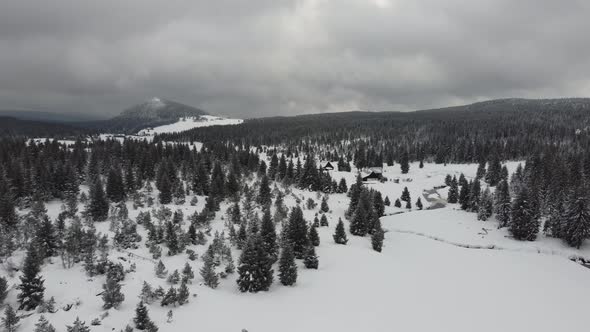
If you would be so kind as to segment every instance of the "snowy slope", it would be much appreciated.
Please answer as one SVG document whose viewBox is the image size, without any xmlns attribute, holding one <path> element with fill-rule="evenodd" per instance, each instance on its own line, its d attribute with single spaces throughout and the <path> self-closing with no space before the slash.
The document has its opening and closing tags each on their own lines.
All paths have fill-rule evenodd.
<svg viewBox="0 0 590 332">
<path fill-rule="evenodd" d="M 176 122 L 171 124 L 159 126 L 154 128 L 141 130 L 138 134 L 141 135 L 151 135 L 156 134 L 180 132 L 200 127 L 231 125 L 241 124 L 244 121 L 240 119 L 234 119 L 208 115 L 205 115 L 197 117 L 185 117 L 181 118 Z"/>
<path fill-rule="evenodd" d="M 188 261 L 195 272 L 195 280 L 189 287 L 192 294 L 188 304 L 178 307 L 161 307 L 157 302 L 149 306 L 150 317 L 159 327 L 159 331 L 239 331 L 246 329 L 251 332 L 332 331 L 346 332 L 371 331 L 451 331 L 455 332 L 492 331 L 542 331 L 586 330 L 587 307 L 581 304 L 590 296 L 588 284 L 590 270 L 567 259 L 568 251 L 578 252 L 548 238 L 533 242 L 519 242 L 506 237 L 505 230 L 496 231 L 494 221 L 479 222 L 475 214 L 454 210 L 454 206 L 428 211 L 406 210 L 401 214 L 383 217 L 382 222 L 386 233 L 383 253 L 373 252 L 369 238 L 348 236 L 349 242 L 346 246 L 333 244 L 332 236 L 338 217 L 342 218 L 350 200 L 343 194 L 334 194 L 329 197 L 329 227 L 320 227 L 319 270 L 306 270 L 299 261 L 298 279 L 295 286 L 285 287 L 279 283 L 275 268 L 275 281 L 269 292 L 246 294 L 238 292 L 235 274 L 220 280 L 220 286 L 214 290 L 202 285 L 198 272 L 202 265 L 202 260 L 189 261 L 186 254 L 161 257 L 168 270 L 180 269 Z M 46 281 L 46 297 L 55 296 L 59 309 L 69 303 L 80 302 L 69 311 L 62 310 L 46 316 L 58 331 L 63 331 L 78 316 L 87 323 L 104 313 L 99 292 L 105 276 L 87 278 L 80 264 L 65 270 L 56 256 L 51 264 L 44 265 L 42 274 Z M 154 265 L 146 248 L 142 243 L 139 249 L 122 252 L 112 251 L 110 259 L 122 262 L 125 267 L 136 264 L 136 271 L 128 274 L 122 284 L 126 299 L 117 310 L 111 309 L 100 325 L 91 327 L 92 332 L 118 331 L 131 323 L 144 279 L 154 286 L 170 287 L 166 280 L 155 278 Z M 478 165 L 427 165 L 421 170 L 413 163 L 409 175 L 411 182 L 396 184 L 392 182 L 374 184 L 394 201 L 406 184 L 410 188 L 413 202 L 424 190 L 441 184 L 446 174 L 463 172 L 468 176 L 474 175 Z M 296 205 L 296 198 L 304 201 L 309 198 L 319 201 L 316 193 L 292 189 L 293 194 L 285 196 L 285 204 L 290 207 Z M 168 205 L 173 210 L 181 208 L 186 216 L 203 208 L 206 197 L 200 197 L 197 205 Z M 224 230 L 226 202 L 212 223 L 213 232 Z M 511 250 L 471 249 L 460 247 L 456 243 L 478 245 L 494 244 Z M 31 331 L 40 314 L 35 314 L 22 320 L 20 331 Z M 56 201 L 47 206 L 50 216 L 54 219 L 59 212 L 61 203 Z M 334 178 L 345 177 L 349 185 L 354 182 L 355 173 L 333 172 Z M 97 231 L 109 234 L 109 222 L 96 223 Z M 207 246 L 188 246 L 200 256 L 206 251 Z M 385 170 L 394 179 L 400 169 L 398 165 Z M 304 209 L 305 218 L 311 222 L 317 211 Z M 17 291 L 11 289 L 7 301 L 15 305 Z M 165 316 L 169 309 L 174 311 L 174 318 L 169 324 Z M 17 284 L 19 272 L 9 277 L 9 284 Z M 138 213 L 129 203 L 130 218 L 134 220 Z M 479 233 L 482 227 L 491 229 L 489 235 L 482 237 Z M 22 258 L 22 251 L 12 259 L 18 267 Z M 579 253 L 586 253 L 590 250 L 588 241 Z M 240 251 L 234 248 L 233 255 L 236 264 Z M 139 225 L 138 232 L 146 239 L 145 229 Z M 5 269 L 0 268 L 0 275 L 9 275 Z"/>
</svg>

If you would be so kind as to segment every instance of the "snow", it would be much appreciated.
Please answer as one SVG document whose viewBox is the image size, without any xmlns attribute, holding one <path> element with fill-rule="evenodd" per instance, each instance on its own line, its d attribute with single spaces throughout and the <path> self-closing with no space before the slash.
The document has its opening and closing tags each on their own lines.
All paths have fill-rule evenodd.
<svg viewBox="0 0 590 332">
<path fill-rule="evenodd" d="M 181 118 L 176 122 L 171 124 L 159 126 L 154 128 L 140 131 L 137 135 L 152 135 L 156 134 L 180 132 L 189 130 L 195 128 L 212 126 L 235 125 L 240 124 L 244 121 L 240 119 L 225 118 L 217 116 L 205 115 L 197 117 L 185 117 Z"/>
<path fill-rule="evenodd" d="M 275 281 L 269 292 L 255 294 L 239 293 L 236 284 L 236 274 L 220 280 L 220 286 L 214 290 L 202 285 L 198 272 L 202 264 L 201 259 L 190 262 L 185 254 L 169 257 L 164 252 L 162 259 L 169 272 L 181 268 L 188 260 L 195 273 L 195 280 L 189 287 L 191 294 L 188 304 L 177 307 L 162 307 L 157 303 L 149 305 L 149 314 L 161 332 L 198 330 L 209 331 L 293 332 L 298 331 L 447 331 L 460 332 L 585 330 L 587 326 L 587 307 L 584 302 L 590 297 L 588 282 L 590 270 L 569 260 L 570 255 L 590 256 L 590 243 L 586 242 L 580 251 L 567 247 L 559 241 L 541 236 L 536 242 L 519 242 L 509 237 L 505 229 L 499 230 L 495 221 L 477 221 L 476 214 L 458 210 L 453 204 L 441 209 L 424 211 L 388 208 L 387 213 L 402 213 L 382 217 L 382 224 L 386 231 L 383 253 L 373 252 L 369 239 L 348 235 L 348 245 L 335 245 L 332 238 L 338 217 L 343 219 L 349 200 L 343 193 L 329 196 L 329 227 L 318 228 L 321 244 L 316 250 L 319 257 L 319 270 L 306 270 L 299 261 L 297 284 L 291 287 L 280 286 L 275 265 Z M 88 279 L 80 264 L 65 270 L 56 256 L 51 264 L 45 264 L 42 273 L 46 281 L 46 297 L 55 296 L 59 312 L 45 316 L 60 332 L 78 316 L 87 323 L 104 313 L 100 293 L 104 275 Z M 154 286 L 170 287 L 166 281 L 155 277 L 153 261 L 138 257 L 152 257 L 142 243 L 139 249 L 122 252 L 112 251 L 110 259 L 122 262 L 126 269 L 134 262 L 138 270 L 127 275 L 122 288 L 126 298 L 117 310 L 111 309 L 101 325 L 91 327 L 92 332 L 120 330 L 131 323 L 144 279 Z M 398 165 L 383 168 L 384 175 L 390 179 L 400 178 L 399 185 L 391 181 L 366 184 L 383 192 L 393 203 L 406 185 L 410 191 L 413 203 L 423 193 L 443 184 L 446 174 L 474 176 L 478 165 L 436 165 L 427 163 L 423 169 L 412 163 L 409 174 L 401 175 Z M 308 197 L 320 202 L 316 193 L 292 189 L 292 194 L 285 195 L 285 204 L 290 207 L 296 205 L 296 198 L 304 202 Z M 181 208 L 186 216 L 203 208 L 206 197 L 200 197 L 197 205 L 168 206 L 173 210 Z M 224 215 L 229 203 L 224 203 L 212 224 L 213 232 L 224 229 Z M 334 179 L 345 178 L 349 186 L 354 182 L 357 173 L 330 171 Z M 31 331 L 39 316 L 35 313 L 22 321 L 20 331 Z M 52 219 L 59 213 L 61 202 L 54 201 L 46 205 Z M 97 231 L 109 234 L 109 222 L 96 223 Z M 311 221 L 318 210 L 304 210 L 305 219 Z M 60 308 L 77 300 L 81 303 L 66 312 Z M 16 304 L 16 291 L 11 289 L 7 303 Z M 207 246 L 190 246 L 201 257 Z M 167 310 L 174 310 L 173 322 L 166 323 Z M 130 218 L 134 220 L 140 210 L 134 210 L 129 202 Z M 443 201 L 446 197 L 446 188 L 435 191 Z M 12 258 L 17 264 L 22 260 L 23 252 L 19 252 Z M 9 284 L 18 283 L 18 273 L 9 278 Z M 512 172 L 519 162 L 511 162 L 506 165 Z M 146 231 L 139 225 L 138 230 L 145 241 Z M 234 248 L 233 256 L 236 263 L 240 252 Z M 1 267 L 0 275 L 9 275 Z"/>
</svg>

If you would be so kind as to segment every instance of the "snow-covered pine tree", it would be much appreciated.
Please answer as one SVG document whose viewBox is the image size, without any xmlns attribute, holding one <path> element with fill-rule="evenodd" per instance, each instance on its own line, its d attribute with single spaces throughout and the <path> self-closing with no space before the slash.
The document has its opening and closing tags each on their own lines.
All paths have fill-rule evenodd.
<svg viewBox="0 0 590 332">
<path fill-rule="evenodd" d="M 537 234 L 539 230 L 539 221 L 535 217 L 530 203 L 528 191 L 526 187 L 521 187 L 519 192 L 514 201 L 512 206 L 511 219 L 509 230 L 515 239 L 520 240 L 528 240 L 530 241 L 535 240 Z"/>
<path fill-rule="evenodd" d="M 73 324 L 74 325 L 69 326 L 66 326 L 66 328 L 67 332 L 90 332 L 90 327 L 86 326 L 85 322 L 80 320 L 79 317 L 76 317 L 76 319 Z"/>
<path fill-rule="evenodd" d="M 176 290 L 172 285 L 162 298 L 161 302 L 161 306 L 165 306 L 172 305 L 176 306 L 177 298 L 177 292 Z"/>
<path fill-rule="evenodd" d="M 448 203 L 454 204 L 458 202 L 459 192 L 457 179 L 454 175 L 450 183 L 448 194 L 448 200 L 447 198 Z"/>
<path fill-rule="evenodd" d="M 320 238 L 318 233 L 316 227 L 309 227 L 309 242 L 314 246 L 319 246 L 320 244 Z"/>
<path fill-rule="evenodd" d="M 103 291 L 102 296 L 103 302 L 103 309 L 117 308 L 124 301 L 125 297 L 121 290 L 121 286 L 119 282 L 116 278 L 107 276 L 106 284 L 103 284 Z"/>
<path fill-rule="evenodd" d="M 309 269 L 317 269 L 319 264 L 318 256 L 316 255 L 314 246 L 309 244 L 306 250 L 305 255 L 303 262 L 304 262 L 304 266 Z"/>
<path fill-rule="evenodd" d="M 284 243 L 281 252 L 281 256 L 279 262 L 279 280 L 283 285 L 288 286 L 295 284 L 297 277 L 297 266 L 295 262 L 295 258 L 292 247 L 291 243 Z"/>
<path fill-rule="evenodd" d="M 112 167 L 108 175 L 106 187 L 106 193 L 109 200 L 116 203 L 123 201 L 125 198 L 125 186 L 123 182 L 122 176 L 119 170 Z"/>
<path fill-rule="evenodd" d="M 267 291 L 272 283 L 273 281 L 273 273 L 272 266 L 264 249 L 264 246 L 261 238 L 257 235 L 253 233 L 249 238 L 240 258 L 240 263 L 238 267 L 238 272 L 239 276 L 237 280 L 238 287 L 241 292 L 250 292 Z"/>
<path fill-rule="evenodd" d="M 564 218 L 565 220 L 565 230 L 564 234 L 565 240 L 570 246 L 575 247 L 579 249 L 585 239 L 590 238 L 590 205 L 588 199 L 585 194 L 585 190 L 581 189 L 573 190 L 572 194 L 567 204 Z"/>
<path fill-rule="evenodd" d="M 379 220 L 377 220 L 374 225 L 374 229 L 372 233 L 371 240 L 373 250 L 380 252 L 382 251 L 383 242 L 384 238 L 384 232 L 381 226 L 381 224 Z"/>
<path fill-rule="evenodd" d="M 490 188 L 486 188 L 481 195 L 479 204 L 477 212 L 478 220 L 485 221 L 489 219 L 493 212 L 493 200 L 492 195 L 489 189 Z"/>
<path fill-rule="evenodd" d="M 44 315 L 41 315 L 38 321 L 35 325 L 35 328 L 34 332 L 56 332 L 56 330 L 49 322 L 45 317 Z"/>
<path fill-rule="evenodd" d="M 190 295 L 190 293 L 187 286 L 186 281 L 183 280 L 179 288 L 177 295 L 177 301 L 179 304 L 180 305 L 187 303 Z"/>
<path fill-rule="evenodd" d="M 340 217 L 335 230 L 335 234 L 333 236 L 335 243 L 340 244 L 346 245 L 348 241 L 345 229 L 343 222 L 341 218 Z"/>
<path fill-rule="evenodd" d="M 423 205 L 421 201 L 421 199 L 419 196 L 418 198 L 415 204 L 416 204 L 416 207 L 420 210 L 424 209 L 423 208 Z"/>
<path fill-rule="evenodd" d="M 109 210 L 109 204 L 106 197 L 103 187 L 102 183 L 97 176 L 90 188 L 90 201 L 88 206 L 87 211 L 94 221 L 103 221 L 107 219 Z"/>
<path fill-rule="evenodd" d="M 151 321 L 149 317 L 149 313 L 148 310 L 143 301 L 140 301 L 137 306 L 135 310 L 135 316 L 133 319 L 136 328 L 140 330 L 146 330 L 149 325 Z"/>
<path fill-rule="evenodd" d="M 43 301 L 45 287 L 44 286 L 44 281 L 39 274 L 40 272 L 40 266 L 41 260 L 38 254 L 37 249 L 32 243 L 28 249 L 23 268 L 23 273 L 20 277 L 21 284 L 17 288 L 21 291 L 18 295 L 19 309 L 30 310 L 34 309 L 42 303 Z"/>
<path fill-rule="evenodd" d="M 2 324 L 7 332 L 14 332 L 18 329 L 19 325 L 20 318 L 19 318 L 14 310 L 11 305 L 7 305 L 5 310 L 4 311 L 4 316 L 2 319 Z"/>
<path fill-rule="evenodd" d="M 264 212 L 260 229 L 260 235 L 264 244 L 265 249 L 268 254 L 269 258 L 272 262 L 276 262 L 278 255 L 278 249 L 277 236 L 274 222 L 273 222 L 270 211 L 270 207 L 264 210 Z"/>
<path fill-rule="evenodd" d="M 216 272 L 215 274 L 213 257 L 207 254 L 203 256 L 204 264 L 200 271 L 200 274 L 204 281 L 204 284 L 211 288 L 215 289 L 219 285 L 219 280 Z"/>
<path fill-rule="evenodd" d="M 162 279 L 166 277 L 167 273 L 168 273 L 165 266 L 161 260 L 156 264 L 155 271 L 157 277 Z"/>
<path fill-rule="evenodd" d="M 510 194 L 508 182 L 506 180 L 502 180 L 497 186 L 495 194 L 494 206 L 494 210 L 496 214 L 495 218 L 499 221 L 498 228 L 507 227 L 510 221 L 511 211 L 512 207 Z"/>
</svg>

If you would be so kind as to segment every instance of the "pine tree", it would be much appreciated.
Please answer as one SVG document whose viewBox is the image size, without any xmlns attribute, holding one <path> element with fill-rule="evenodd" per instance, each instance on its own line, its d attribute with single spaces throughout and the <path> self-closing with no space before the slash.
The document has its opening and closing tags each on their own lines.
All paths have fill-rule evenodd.
<svg viewBox="0 0 590 332">
<path fill-rule="evenodd" d="M 0 307 L 6 298 L 8 293 L 8 283 L 6 278 L 4 277 L 0 277 Z"/>
<path fill-rule="evenodd" d="M 496 213 L 496 218 L 498 221 L 498 228 L 506 227 L 510 221 L 510 216 L 512 213 L 512 203 L 510 197 L 510 190 L 508 187 L 508 182 L 505 180 L 501 180 L 496 189 L 494 204 L 494 210 Z"/>
<path fill-rule="evenodd" d="M 423 208 L 423 205 L 421 201 L 421 199 L 419 196 L 416 202 L 416 207 L 420 210 L 424 209 Z"/>
<path fill-rule="evenodd" d="M 303 216 L 303 212 L 299 206 L 295 206 L 291 211 L 287 225 L 285 234 L 286 240 L 288 240 L 293 246 L 295 257 L 299 259 L 303 258 L 308 241 L 308 233 L 307 224 Z"/>
<path fill-rule="evenodd" d="M 145 303 L 150 304 L 152 303 L 156 296 L 153 290 L 151 285 L 145 281 L 144 280 L 141 292 L 139 297 L 140 297 L 141 302 Z"/>
<path fill-rule="evenodd" d="M 179 305 L 182 305 L 188 302 L 189 297 L 190 293 L 187 286 L 186 281 L 185 283 L 184 279 L 179 288 L 177 296 L 177 303 L 178 301 Z"/>
<path fill-rule="evenodd" d="M 119 282 L 116 278 L 107 276 L 106 284 L 103 284 L 103 289 L 102 298 L 104 303 L 103 306 L 104 309 L 116 308 L 124 301 L 125 297 L 121 290 L 121 286 Z"/>
<path fill-rule="evenodd" d="M 151 320 L 150 321 L 148 310 L 143 301 L 140 301 L 137 306 L 135 312 L 135 316 L 133 320 L 135 324 L 135 327 L 140 330 L 146 330 Z"/>
<path fill-rule="evenodd" d="M 122 177 L 121 172 L 111 168 L 108 175 L 106 187 L 106 193 L 109 200 L 116 203 L 123 201 L 125 198 L 125 188 Z"/>
<path fill-rule="evenodd" d="M 320 219 L 320 227 L 328 227 L 329 225 L 328 220 L 325 214 L 322 214 L 321 218 Z"/>
<path fill-rule="evenodd" d="M 265 175 L 263 175 L 261 180 L 259 190 L 258 197 L 257 195 L 256 201 L 258 204 L 264 207 L 270 207 L 271 201 L 272 203 L 272 198 L 271 191 L 269 183 L 269 178 Z"/>
<path fill-rule="evenodd" d="M 350 223 L 350 233 L 357 236 L 365 236 L 370 230 L 368 221 L 369 219 L 369 209 L 373 209 L 372 208 L 370 200 L 369 193 L 366 189 L 361 192 L 358 204 Z"/>
<path fill-rule="evenodd" d="M 345 245 L 348 241 L 344 225 L 341 219 L 339 217 L 339 220 L 335 230 L 335 234 L 333 236 L 335 243 Z"/>
<path fill-rule="evenodd" d="M 454 204 L 458 202 L 459 194 L 459 192 L 457 180 L 455 176 L 451 180 L 448 193 L 448 203 Z"/>
<path fill-rule="evenodd" d="M 514 238 L 518 240 L 527 240 L 531 241 L 535 239 L 539 229 L 539 221 L 535 218 L 530 202 L 527 188 L 523 187 L 518 194 L 515 199 L 512 206 L 511 220 L 509 229 Z"/>
<path fill-rule="evenodd" d="M 77 317 L 72 326 L 66 326 L 67 332 L 90 332 L 90 328 L 82 321 Z"/>
<path fill-rule="evenodd" d="M 90 215 L 94 221 L 103 221 L 107 219 L 109 210 L 109 205 L 104 192 L 102 183 L 98 177 L 97 177 L 94 182 L 90 189 L 90 201 L 88 211 Z"/>
<path fill-rule="evenodd" d="M 470 191 L 469 189 L 471 185 L 465 181 L 461 186 L 461 189 L 459 195 L 459 199 L 458 201 L 460 205 L 462 210 L 468 210 L 470 202 L 469 201 Z"/>
<path fill-rule="evenodd" d="M 345 178 L 341 178 L 338 185 L 338 192 L 341 193 L 346 193 L 348 190 L 347 184 Z"/>
<path fill-rule="evenodd" d="M 218 286 L 219 282 L 216 272 L 215 274 L 213 257 L 210 255 L 204 255 L 204 264 L 200 271 L 200 274 L 203 279 L 205 284 L 209 287 L 214 289 Z"/>
<path fill-rule="evenodd" d="M 40 259 L 33 243 L 29 247 L 24 263 L 23 272 L 22 276 L 20 277 L 21 283 L 17 288 L 21 291 L 18 295 L 19 309 L 30 310 L 34 309 L 43 302 L 45 286 L 43 285 L 44 281 L 39 274 L 40 270 Z"/>
<path fill-rule="evenodd" d="M 407 187 L 404 187 L 401 197 L 400 196 L 401 201 L 405 201 L 407 202 L 411 201 L 410 195 L 409 191 Z"/>
<path fill-rule="evenodd" d="M 322 199 L 320 207 L 320 211 L 325 212 L 325 213 L 329 211 L 329 207 L 327 201 L 327 196 L 324 196 Z"/>
<path fill-rule="evenodd" d="M 156 276 L 159 278 L 165 278 L 167 274 L 167 271 L 165 266 L 161 260 L 160 260 L 156 266 L 155 269 Z"/>
<path fill-rule="evenodd" d="M 273 273 L 272 266 L 264 249 L 262 240 L 258 235 L 254 234 L 250 236 L 240 258 L 240 263 L 238 267 L 238 273 L 239 275 L 237 281 L 238 287 L 241 292 L 250 292 L 267 291 L 272 283 L 273 281 Z"/>
<path fill-rule="evenodd" d="M 381 224 L 379 220 L 378 219 L 375 223 L 371 238 L 372 246 L 375 251 L 380 252 L 382 251 L 383 242 L 384 238 L 384 232 L 381 226 Z"/>
<path fill-rule="evenodd" d="M 187 281 L 190 282 L 190 280 L 194 279 L 194 273 L 189 263 L 187 261 L 182 271 L 182 275 L 183 275 L 182 279 Z"/>
<path fill-rule="evenodd" d="M 2 323 L 6 331 L 7 332 L 15 332 L 18 328 L 20 319 L 12 307 L 13 306 L 7 305 L 5 310 L 4 312 L 4 316 L 2 319 Z"/>
<path fill-rule="evenodd" d="M 167 175 L 165 174 L 164 174 L 161 179 L 159 198 L 159 202 L 162 204 L 170 204 L 172 201 L 172 189 L 170 181 Z"/>
<path fill-rule="evenodd" d="M 181 278 L 178 269 L 175 269 L 168 277 L 167 281 L 171 284 L 175 285 L 176 283 L 177 285 Z"/>
<path fill-rule="evenodd" d="M 585 239 L 590 238 L 590 205 L 582 190 L 574 190 L 572 196 L 569 201 L 566 212 L 564 217 L 565 221 L 565 241 L 571 246 L 579 249 Z"/>
<path fill-rule="evenodd" d="M 58 246 L 58 240 L 54 225 L 50 220 L 48 216 L 45 215 L 36 233 L 35 240 L 35 244 L 37 245 L 37 249 L 41 256 L 43 258 L 55 256 L 57 254 Z"/>
<path fill-rule="evenodd" d="M 400 163 L 401 171 L 402 174 L 407 174 L 409 171 L 410 166 L 409 165 L 409 155 L 407 151 L 404 151 L 399 162 Z"/>
<path fill-rule="evenodd" d="M 384 205 L 386 206 L 390 206 L 391 204 L 390 200 L 388 196 L 386 196 L 384 201 Z"/>
<path fill-rule="evenodd" d="M 469 200 L 468 198 L 469 204 L 469 210 L 472 211 L 477 212 L 479 208 L 480 203 L 481 189 L 480 181 L 477 179 L 475 180 L 474 180 L 469 191 Z"/>
<path fill-rule="evenodd" d="M 346 214 L 347 218 L 352 215 L 355 211 L 359 200 L 362 188 L 362 179 L 360 173 L 358 173 L 357 176 L 355 184 L 352 185 L 348 193 L 348 194 L 350 198 L 350 202 L 349 207 Z"/>
<path fill-rule="evenodd" d="M 394 201 L 394 206 L 397 208 L 401 208 L 401 201 L 398 199 L 396 199 L 395 203 Z"/>
<path fill-rule="evenodd" d="M 43 315 L 41 315 L 38 321 L 35 325 L 35 329 L 34 332 L 56 332 L 56 330 Z"/>
<path fill-rule="evenodd" d="M 319 262 L 313 245 L 309 245 L 305 253 L 304 262 L 304 266 L 309 269 L 318 269 Z"/>
<path fill-rule="evenodd" d="M 310 243 L 314 246 L 319 246 L 320 244 L 320 240 L 319 235 L 317 231 L 316 227 L 309 227 L 309 239 Z"/>
<path fill-rule="evenodd" d="M 281 256 L 279 262 L 279 280 L 283 285 L 288 286 L 295 284 L 297 277 L 297 266 L 295 262 L 295 258 L 291 244 L 286 243 L 281 251 Z"/>
<path fill-rule="evenodd" d="M 172 285 L 163 297 L 161 301 L 161 306 L 166 306 L 171 305 L 171 304 L 175 306 L 177 301 L 177 294 L 176 290 Z"/>
<path fill-rule="evenodd" d="M 266 208 L 264 212 L 261 225 L 260 231 L 260 235 L 264 244 L 265 250 L 268 254 L 270 260 L 274 263 L 277 259 L 278 253 L 277 254 L 278 249 L 276 229 L 270 213 L 270 208 Z"/>
</svg>

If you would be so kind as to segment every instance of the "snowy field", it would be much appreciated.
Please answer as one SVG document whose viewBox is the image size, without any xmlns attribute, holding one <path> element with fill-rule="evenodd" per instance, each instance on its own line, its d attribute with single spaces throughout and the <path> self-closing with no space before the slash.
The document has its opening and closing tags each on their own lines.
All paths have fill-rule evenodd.
<svg viewBox="0 0 590 332">
<path fill-rule="evenodd" d="M 270 291 L 253 294 L 238 292 L 235 273 L 222 281 L 217 289 L 211 289 L 202 284 L 198 272 L 202 265 L 202 260 L 190 261 L 185 254 L 161 257 L 168 270 L 181 269 L 188 261 L 195 272 L 195 280 L 189 287 L 191 294 L 188 304 L 174 308 L 162 307 L 157 303 L 149 305 L 150 317 L 162 331 L 243 331 L 255 332 L 326 331 L 352 332 L 365 331 L 546 331 L 587 330 L 587 307 L 580 304 L 590 298 L 590 270 L 569 260 L 570 255 L 590 256 L 590 243 L 586 242 L 581 250 L 569 249 L 559 241 L 541 236 L 536 242 L 519 242 L 509 238 L 506 230 L 498 230 L 495 220 L 477 221 L 476 214 L 460 211 L 456 205 L 434 210 L 400 209 L 390 207 L 386 212 L 392 214 L 381 218 L 386 234 L 382 254 L 372 251 L 370 239 L 348 235 L 349 242 L 346 246 L 334 244 L 332 238 L 338 217 L 343 219 L 349 200 L 344 194 L 334 194 L 329 197 L 329 227 L 318 228 L 321 244 L 316 249 L 319 259 L 319 270 L 307 270 L 299 263 L 297 284 L 290 287 L 281 286 L 275 269 L 275 281 Z M 44 265 L 42 273 L 46 287 L 45 298 L 55 297 L 59 311 L 45 316 L 60 332 L 78 316 L 89 324 L 104 313 L 100 293 L 105 276 L 88 278 L 80 264 L 66 270 L 56 256 L 51 264 Z M 135 262 L 137 271 L 128 274 L 122 284 L 126 299 L 117 310 L 111 309 L 98 326 L 92 326 L 90 331 L 119 331 L 132 321 L 143 281 L 168 289 L 166 280 L 156 278 L 149 252 L 142 243 L 138 249 L 122 252 L 112 251 L 110 259 L 121 262 L 126 268 Z M 458 175 L 462 172 L 469 178 L 475 175 L 477 165 L 442 165 L 426 164 L 422 170 L 412 163 L 409 174 L 401 176 L 398 165 L 384 168 L 384 174 L 391 182 L 367 184 L 383 192 L 393 203 L 407 185 L 413 202 L 426 191 L 443 184 L 446 174 Z M 285 204 L 290 207 L 296 205 L 296 197 L 304 201 L 309 197 L 319 201 L 316 193 L 292 189 L 293 195 L 285 196 Z M 171 210 L 182 209 L 185 217 L 203 208 L 206 197 L 199 197 L 198 205 L 170 205 Z M 212 223 L 213 232 L 224 230 L 226 202 Z M 20 331 L 32 331 L 40 315 L 36 313 L 22 320 Z M 332 171 L 333 178 L 345 177 L 349 186 L 354 183 L 355 173 Z M 59 213 L 61 202 L 52 202 L 46 206 L 52 219 Z M 111 235 L 108 222 L 97 223 L 97 231 Z M 0 267 L 0 274 L 9 276 L 9 284 L 18 283 L 18 273 L 11 275 Z M 305 218 L 310 222 L 319 208 L 304 211 Z M 208 246 L 188 246 L 201 256 Z M 15 304 L 17 291 L 9 291 L 8 302 Z M 129 202 L 130 218 L 134 220 L 140 210 L 134 210 Z M 175 312 L 172 321 L 167 323 L 166 313 L 171 309 Z M 459 245 L 495 247 L 491 249 L 466 248 Z M 11 259 L 18 266 L 22 257 L 21 253 Z M 438 189 L 437 194 L 446 199 L 446 189 Z M 147 234 L 140 225 L 138 231 L 145 241 Z M 518 163 L 510 162 L 507 167 L 512 172 Z M 239 251 L 234 248 L 233 257 L 237 263 Z M 73 306 L 68 312 L 61 309 L 72 302 Z M 421 196 L 426 209 L 428 202 Z M 392 181 L 400 177 L 399 185 Z"/>
<path fill-rule="evenodd" d="M 139 132 L 139 135 L 150 135 L 166 133 L 172 133 L 186 131 L 194 128 L 214 126 L 236 125 L 243 123 L 243 119 L 234 119 L 208 115 L 203 115 L 198 117 L 185 117 L 181 118 L 176 122 L 171 124 L 155 127 L 151 130 L 143 130 Z"/>
</svg>

